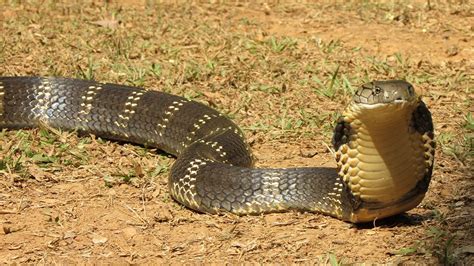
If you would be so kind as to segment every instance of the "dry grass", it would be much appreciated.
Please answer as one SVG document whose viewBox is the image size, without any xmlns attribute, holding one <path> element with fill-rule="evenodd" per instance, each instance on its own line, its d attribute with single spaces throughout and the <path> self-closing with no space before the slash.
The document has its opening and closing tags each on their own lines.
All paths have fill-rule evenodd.
<svg viewBox="0 0 474 266">
<path fill-rule="evenodd" d="M 56 1 L 32 2 L 8 1 L 1 8 L 0 75 L 32 75 L 73 77 L 154 88 L 206 103 L 228 115 L 243 128 L 253 147 L 259 166 L 304 166 L 335 165 L 327 148 L 334 119 L 348 101 L 353 90 L 363 82 L 375 79 L 406 79 L 416 86 L 433 112 L 438 142 L 437 158 L 431 188 L 421 206 L 405 215 L 371 225 L 355 226 L 317 214 L 301 213 L 274 214 L 252 217 L 216 216 L 197 214 L 183 208 L 171 200 L 167 191 L 167 174 L 173 159 L 154 150 L 67 133 L 45 128 L 25 131 L 4 131 L 0 133 L 0 220 L 5 234 L 0 234 L 0 256 L 3 262 L 74 262 L 97 261 L 112 263 L 161 261 L 190 262 L 194 261 L 217 262 L 229 261 L 346 263 L 353 262 L 386 262 L 473 263 L 473 177 L 472 172 L 473 138 L 472 98 L 474 62 L 473 41 L 473 6 L 467 2 L 401 1 L 378 4 L 367 1 L 344 4 L 297 4 L 277 5 L 255 4 L 161 4 L 148 1 L 144 4 L 90 2 L 85 5 Z"/>
</svg>

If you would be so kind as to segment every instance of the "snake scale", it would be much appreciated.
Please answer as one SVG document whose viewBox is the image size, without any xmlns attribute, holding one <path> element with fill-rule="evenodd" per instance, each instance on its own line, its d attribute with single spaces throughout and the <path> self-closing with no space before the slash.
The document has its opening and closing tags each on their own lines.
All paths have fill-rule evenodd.
<svg viewBox="0 0 474 266">
<path fill-rule="evenodd" d="M 411 209 L 418 205 L 424 197 L 431 178 L 434 160 L 434 131 L 430 112 L 409 83 L 404 81 L 375 81 L 362 85 L 356 92 L 351 102 L 336 123 L 333 139 L 337 168 L 314 167 L 271 169 L 254 168 L 251 153 L 241 131 L 233 122 L 210 107 L 175 95 L 135 87 L 56 77 L 0 77 L 0 128 L 32 128 L 44 123 L 52 127 L 92 134 L 108 139 L 131 142 L 158 148 L 177 157 L 170 171 L 168 185 L 172 197 L 190 209 L 209 213 L 230 212 L 241 215 L 290 210 L 319 212 L 352 222 L 365 222 L 397 214 Z"/>
</svg>

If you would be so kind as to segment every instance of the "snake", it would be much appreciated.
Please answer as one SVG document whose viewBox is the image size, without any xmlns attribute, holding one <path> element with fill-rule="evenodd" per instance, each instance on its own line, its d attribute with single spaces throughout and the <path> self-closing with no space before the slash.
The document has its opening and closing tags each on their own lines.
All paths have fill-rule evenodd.
<svg viewBox="0 0 474 266">
<path fill-rule="evenodd" d="M 435 152 L 434 127 L 430 111 L 410 83 L 403 80 L 385 80 L 368 82 L 357 88 L 350 102 L 335 122 L 332 147 L 337 166 L 330 167 L 255 168 L 253 155 L 241 129 L 227 117 L 209 106 L 186 98 L 150 89 L 62 77 L 15 76 L 11 77 L 0 77 L 0 127 L 12 130 L 34 128 L 44 124 L 50 127 L 79 133 L 92 134 L 102 138 L 157 148 L 176 157 L 168 176 L 168 186 L 171 197 L 186 207 L 200 213 L 233 213 L 239 215 L 256 215 L 272 212 L 295 211 L 325 214 L 347 222 L 358 223 L 368 222 L 402 213 L 415 208 L 424 198 L 432 176 Z"/>
</svg>

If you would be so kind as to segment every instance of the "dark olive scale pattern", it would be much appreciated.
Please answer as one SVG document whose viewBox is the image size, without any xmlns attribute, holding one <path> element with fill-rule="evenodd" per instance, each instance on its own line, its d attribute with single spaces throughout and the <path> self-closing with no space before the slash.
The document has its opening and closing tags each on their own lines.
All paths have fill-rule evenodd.
<svg viewBox="0 0 474 266">
<path fill-rule="evenodd" d="M 253 163 L 251 153 L 241 131 L 233 122 L 210 107 L 175 95 L 128 86 L 62 78 L 18 77 L 0 77 L 0 87 L 2 92 L 2 114 L 0 122 L 0 128 L 32 128 L 44 123 L 56 128 L 94 134 L 104 138 L 141 144 L 159 148 L 178 157 L 170 173 L 169 182 L 173 197 L 188 207 L 198 211 L 214 213 L 224 211 L 239 213 L 257 213 L 282 209 L 315 210 L 330 213 L 336 208 L 336 203 L 330 203 L 325 199 L 327 192 L 342 184 L 334 169 L 318 168 L 262 169 L 249 168 Z M 198 165 L 190 174 L 191 162 L 199 159 L 206 164 Z M 182 193 L 184 197 L 177 195 L 176 192 Z M 176 186 L 174 194 L 172 186 Z"/>
</svg>

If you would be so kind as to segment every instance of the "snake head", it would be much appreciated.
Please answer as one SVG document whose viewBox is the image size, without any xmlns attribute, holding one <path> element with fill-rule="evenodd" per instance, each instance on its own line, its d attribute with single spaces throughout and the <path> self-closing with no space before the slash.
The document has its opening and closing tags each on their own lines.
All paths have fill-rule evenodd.
<svg viewBox="0 0 474 266">
<path fill-rule="evenodd" d="M 368 105 L 386 104 L 410 102 L 416 101 L 418 97 L 415 92 L 413 86 L 409 83 L 405 81 L 401 80 L 390 80 L 386 81 L 375 81 L 367 83 L 363 85 L 358 89 L 353 97 L 353 101 L 355 104 Z"/>
</svg>

